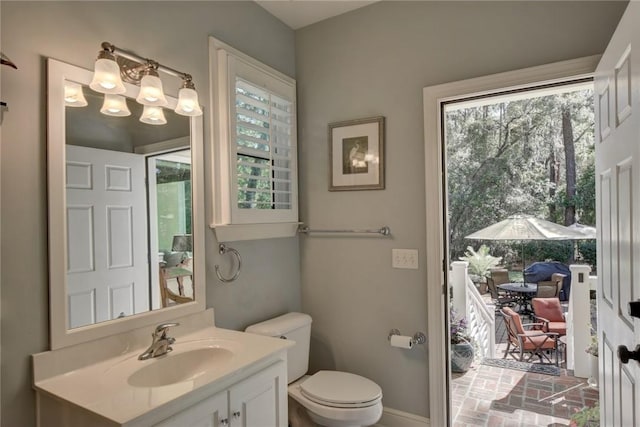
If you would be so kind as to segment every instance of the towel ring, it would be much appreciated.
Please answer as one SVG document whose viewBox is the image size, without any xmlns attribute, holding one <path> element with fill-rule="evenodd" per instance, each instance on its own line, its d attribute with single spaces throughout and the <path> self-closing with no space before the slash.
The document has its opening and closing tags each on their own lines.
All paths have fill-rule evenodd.
<svg viewBox="0 0 640 427">
<path fill-rule="evenodd" d="M 237 259 L 237 264 L 238 264 L 236 273 L 230 278 L 226 278 L 221 275 L 219 265 L 215 264 L 215 271 L 218 278 L 221 282 L 227 283 L 235 281 L 239 276 L 241 268 L 242 262 L 241 256 L 237 250 L 233 248 L 227 246 L 223 244 L 219 244 L 219 251 L 220 255 L 231 252 Z"/>
</svg>

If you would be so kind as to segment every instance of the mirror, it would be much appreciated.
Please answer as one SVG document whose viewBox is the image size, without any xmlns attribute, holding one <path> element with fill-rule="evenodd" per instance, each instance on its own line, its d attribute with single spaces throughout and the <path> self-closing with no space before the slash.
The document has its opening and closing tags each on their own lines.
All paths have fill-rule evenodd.
<svg viewBox="0 0 640 427">
<path fill-rule="evenodd" d="M 105 96 L 88 88 L 92 72 L 49 59 L 48 113 L 49 149 L 49 204 L 51 312 L 52 348 L 58 348 L 81 339 L 82 335 L 92 336 L 98 331 L 127 330 L 123 323 L 157 322 L 155 314 L 166 312 L 173 317 L 204 308 L 202 161 L 202 117 L 182 117 L 174 113 L 176 98 L 167 97 L 170 105 L 163 109 L 167 124 L 157 125 L 140 122 L 143 106 L 134 101 L 139 88 L 127 84 L 126 103 L 131 113 L 128 117 L 118 117 L 101 113 Z M 86 101 L 74 102 L 80 89 Z"/>
</svg>

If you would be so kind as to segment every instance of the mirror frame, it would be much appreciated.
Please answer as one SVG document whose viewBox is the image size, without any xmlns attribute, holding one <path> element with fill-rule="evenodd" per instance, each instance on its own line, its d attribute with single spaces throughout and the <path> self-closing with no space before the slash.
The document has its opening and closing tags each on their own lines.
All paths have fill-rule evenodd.
<svg viewBox="0 0 640 427">
<path fill-rule="evenodd" d="M 68 302 L 66 280 L 67 251 L 66 244 L 67 227 L 66 214 L 65 168 L 66 146 L 64 88 L 64 80 L 70 80 L 88 87 L 94 72 L 49 58 L 47 62 L 47 120 L 48 212 L 50 331 L 50 348 L 54 350 L 143 327 L 157 324 L 205 310 L 206 306 L 206 287 L 204 229 L 205 231 L 203 116 L 190 117 L 190 129 L 192 161 L 192 212 L 193 260 L 195 291 L 195 301 L 159 309 L 67 330 Z M 135 100 L 138 90 L 137 86 L 125 83 L 127 91 L 124 95 Z M 177 101 L 175 97 L 167 96 L 169 103 L 168 108 L 175 108 Z"/>
</svg>

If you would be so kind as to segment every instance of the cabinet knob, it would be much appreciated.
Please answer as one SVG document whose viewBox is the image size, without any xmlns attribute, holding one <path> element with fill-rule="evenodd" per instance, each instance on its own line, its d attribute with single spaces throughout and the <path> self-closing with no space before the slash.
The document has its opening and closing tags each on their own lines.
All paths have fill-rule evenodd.
<svg viewBox="0 0 640 427">
<path fill-rule="evenodd" d="M 236 411 L 234 412 L 233 413 L 233 418 L 235 419 L 239 419 L 241 415 L 240 411 Z"/>
<path fill-rule="evenodd" d="M 223 426 L 228 426 L 229 424 L 229 422 L 227 418 L 225 418 L 220 420 L 220 424 Z"/>
<path fill-rule="evenodd" d="M 640 345 L 636 346 L 635 350 L 630 351 L 626 346 L 622 345 L 618 347 L 617 354 L 622 364 L 627 364 L 631 360 L 635 360 L 640 362 Z"/>
</svg>

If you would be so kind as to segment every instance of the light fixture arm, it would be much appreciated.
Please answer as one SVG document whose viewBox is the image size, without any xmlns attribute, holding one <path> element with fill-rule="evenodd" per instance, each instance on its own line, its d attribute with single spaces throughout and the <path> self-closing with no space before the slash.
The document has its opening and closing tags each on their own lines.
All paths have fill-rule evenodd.
<svg viewBox="0 0 640 427">
<path fill-rule="evenodd" d="M 102 45 L 103 50 L 113 55 L 117 55 L 138 63 L 144 70 L 150 66 L 159 71 L 187 80 L 191 80 L 191 75 L 161 64 L 154 60 L 142 57 L 131 52 L 117 47 L 111 43 L 104 41 Z"/>
</svg>

